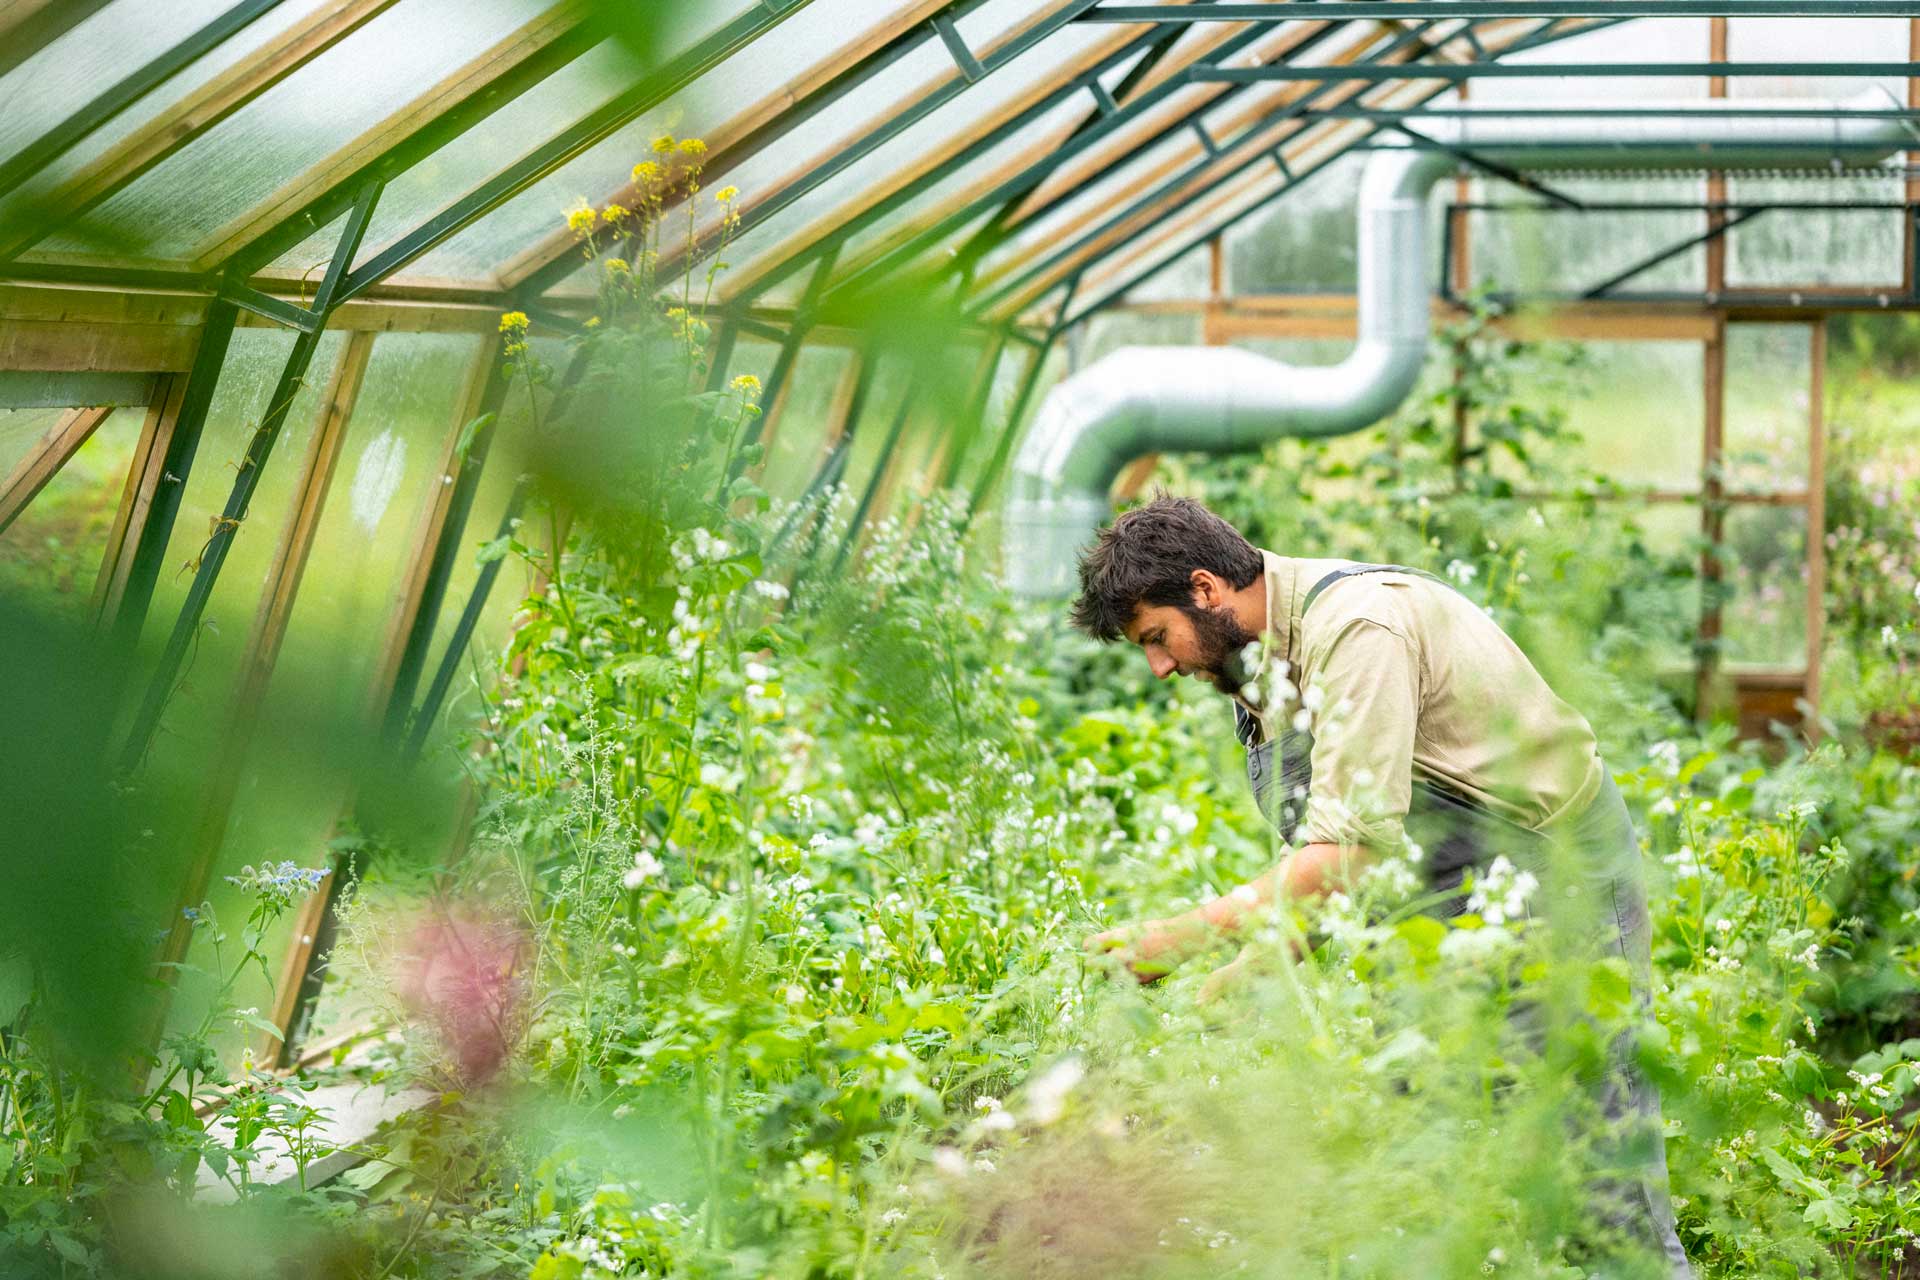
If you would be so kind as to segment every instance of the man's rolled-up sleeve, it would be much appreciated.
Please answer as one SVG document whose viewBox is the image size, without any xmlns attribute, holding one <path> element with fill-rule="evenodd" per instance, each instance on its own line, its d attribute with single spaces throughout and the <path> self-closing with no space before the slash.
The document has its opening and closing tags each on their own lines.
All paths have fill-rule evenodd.
<svg viewBox="0 0 1920 1280">
<path fill-rule="evenodd" d="M 1324 698 L 1314 716 L 1310 791 L 1300 834 L 1301 843 L 1323 843 L 1393 850 L 1403 842 L 1403 822 L 1410 806 L 1415 726 L 1421 699 L 1419 661 L 1409 641 L 1393 628 L 1363 618 L 1344 625 L 1317 661 L 1315 683 Z"/>
</svg>

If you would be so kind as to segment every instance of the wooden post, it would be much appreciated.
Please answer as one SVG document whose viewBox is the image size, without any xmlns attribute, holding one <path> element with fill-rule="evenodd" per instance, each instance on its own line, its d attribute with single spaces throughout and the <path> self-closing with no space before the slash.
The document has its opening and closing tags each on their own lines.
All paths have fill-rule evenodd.
<svg viewBox="0 0 1920 1280">
<path fill-rule="evenodd" d="M 1706 340 L 1703 355 L 1704 420 L 1701 499 L 1703 535 L 1707 544 L 1702 553 L 1700 572 L 1702 595 L 1697 639 L 1695 719 L 1705 721 L 1712 703 L 1718 666 L 1717 645 L 1722 633 L 1722 612 L 1716 595 L 1723 575 L 1719 551 L 1724 532 L 1724 488 L 1721 471 L 1724 436 L 1725 318 L 1715 316 L 1713 335 Z"/>
<path fill-rule="evenodd" d="M 1903 289 L 1911 298 L 1914 289 L 1916 265 L 1914 257 L 1913 207 L 1920 204 L 1920 176 L 1909 176 L 1905 183 L 1905 199 L 1908 206 L 1903 219 L 1902 235 L 1903 253 Z M 1909 18 L 1909 62 L 1920 62 L 1920 18 Z M 1908 76 L 1906 83 L 1906 102 L 1909 110 L 1920 110 L 1920 77 Z M 1915 165 L 1920 162 L 1920 152 L 1909 151 L 1905 157 L 1911 175 Z"/>
<path fill-rule="evenodd" d="M 1706 241 L 1706 289 L 1709 302 L 1716 301 L 1726 288 L 1726 268 L 1727 244 L 1726 235 L 1722 234 Z M 1710 40 L 1709 61 L 1723 64 L 1728 58 L 1728 19 L 1723 16 L 1710 19 Z M 1716 171 L 1708 174 L 1706 181 L 1707 200 L 1710 205 L 1722 203 L 1727 199 L 1727 182 L 1723 173 Z M 1727 77 L 1711 76 L 1708 82 L 1708 98 L 1718 100 L 1727 98 Z M 1708 214 L 1708 228 L 1713 229 L 1722 226 L 1726 220 L 1724 214 L 1715 211 Z"/>
<path fill-rule="evenodd" d="M 10 474 L 0 481 L 0 535 L 4 532 L 39 493 L 79 450 L 112 412 L 112 407 L 71 409 L 19 462 Z"/>
<path fill-rule="evenodd" d="M 138 539 L 162 477 L 164 460 L 187 385 L 185 375 L 164 377 L 158 382 L 129 469 L 94 588 L 91 610 L 96 629 L 108 628 L 118 608 Z"/>
<path fill-rule="evenodd" d="M 1824 317 L 1810 325 L 1811 349 L 1808 472 L 1806 488 L 1806 637 L 1807 653 L 1804 697 L 1808 708 L 1803 725 L 1809 743 L 1818 738 L 1826 582 L 1825 513 L 1826 462 L 1824 397 L 1825 393 L 1826 321 Z"/>
</svg>

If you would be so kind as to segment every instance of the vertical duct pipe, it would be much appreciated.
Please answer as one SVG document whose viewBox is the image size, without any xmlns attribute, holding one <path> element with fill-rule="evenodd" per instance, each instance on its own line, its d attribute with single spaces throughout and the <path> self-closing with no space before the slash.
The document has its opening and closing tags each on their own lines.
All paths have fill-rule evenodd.
<svg viewBox="0 0 1920 1280">
<path fill-rule="evenodd" d="M 1051 389 L 1016 455 L 1010 479 L 1004 545 L 1008 582 L 1019 595 L 1056 598 L 1074 588 L 1077 553 L 1110 514 L 1110 486 L 1127 463 L 1148 452 L 1229 453 L 1256 449 L 1277 438 L 1330 436 L 1359 430 L 1390 415 L 1412 389 L 1425 360 L 1430 336 L 1427 204 L 1432 187 L 1458 163 L 1447 151 L 1404 148 L 1377 151 L 1366 164 L 1358 200 L 1357 344 L 1345 359 L 1333 366 L 1292 366 L 1231 347 L 1126 347 L 1114 352 Z M 1831 115 L 1759 119 L 1724 116 L 1702 101 L 1664 104 L 1672 115 L 1627 119 L 1450 117 L 1424 122 L 1423 131 L 1437 141 L 1517 171 L 1831 168 L 1843 154 L 1848 163 L 1876 162 L 1915 142 L 1907 121 L 1848 114 L 1862 108 L 1900 105 L 1881 89 L 1850 102 L 1769 100 L 1769 107 L 1824 110 Z"/>
</svg>

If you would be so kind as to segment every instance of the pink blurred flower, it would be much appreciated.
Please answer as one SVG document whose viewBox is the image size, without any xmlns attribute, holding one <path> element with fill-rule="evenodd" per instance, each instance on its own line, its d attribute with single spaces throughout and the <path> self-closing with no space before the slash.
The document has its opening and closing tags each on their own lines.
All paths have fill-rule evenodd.
<svg viewBox="0 0 1920 1280">
<path fill-rule="evenodd" d="M 525 932 L 510 918 L 475 907 L 442 903 L 426 909 L 408 930 L 401 951 L 397 989 L 410 1015 L 426 1024 L 437 1035 L 464 1085 L 479 1085 L 492 1078 L 506 1063 L 525 1023 L 527 985 L 524 970 L 529 947 Z"/>
</svg>

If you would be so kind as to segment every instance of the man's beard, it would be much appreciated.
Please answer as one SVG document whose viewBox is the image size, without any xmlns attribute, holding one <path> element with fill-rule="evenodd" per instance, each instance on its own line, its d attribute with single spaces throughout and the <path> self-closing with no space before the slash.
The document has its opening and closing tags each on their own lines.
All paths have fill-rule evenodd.
<svg viewBox="0 0 1920 1280">
<path fill-rule="evenodd" d="M 1242 656 L 1247 646 L 1257 642 L 1257 636 L 1242 627 L 1231 609 L 1186 605 L 1180 607 L 1192 625 L 1200 658 L 1195 669 L 1205 673 L 1218 690 L 1229 695 L 1235 693 L 1251 679 L 1252 674 Z"/>
</svg>

